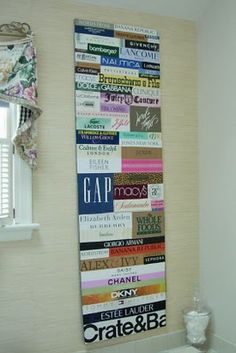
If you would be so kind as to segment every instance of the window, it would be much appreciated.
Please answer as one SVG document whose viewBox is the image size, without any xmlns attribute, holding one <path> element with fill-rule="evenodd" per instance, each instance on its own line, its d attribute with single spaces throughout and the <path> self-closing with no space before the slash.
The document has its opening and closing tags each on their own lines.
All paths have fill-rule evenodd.
<svg viewBox="0 0 236 353">
<path fill-rule="evenodd" d="M 12 171 L 12 154 L 11 131 L 11 127 L 9 113 L 9 108 L 8 104 L 3 104 L 3 102 L 0 106 L 0 224 L 2 225 L 11 224 L 13 220 L 13 194 Z"/>
<path fill-rule="evenodd" d="M 0 240 L 13 240 L 30 239 L 31 237 L 32 230 L 38 228 L 39 224 L 32 224 L 32 173 L 31 169 L 26 162 L 21 159 L 14 151 L 14 147 L 12 143 L 19 119 L 19 106 L 15 104 L 10 104 L 0 101 Z"/>
</svg>

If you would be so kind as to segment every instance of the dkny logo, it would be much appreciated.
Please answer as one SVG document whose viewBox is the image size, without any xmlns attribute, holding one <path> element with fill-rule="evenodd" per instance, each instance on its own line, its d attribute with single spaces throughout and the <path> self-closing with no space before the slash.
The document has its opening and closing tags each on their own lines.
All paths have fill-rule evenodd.
<svg viewBox="0 0 236 353">
<path fill-rule="evenodd" d="M 114 299 L 126 298 L 135 296 L 137 292 L 137 288 L 135 289 L 127 289 L 126 291 L 126 289 L 113 292 L 111 292 L 111 298 Z"/>
</svg>

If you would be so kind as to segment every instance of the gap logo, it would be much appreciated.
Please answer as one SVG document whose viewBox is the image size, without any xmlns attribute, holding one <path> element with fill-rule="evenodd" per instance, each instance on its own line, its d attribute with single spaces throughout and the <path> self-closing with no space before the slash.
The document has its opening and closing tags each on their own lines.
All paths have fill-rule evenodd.
<svg viewBox="0 0 236 353">
<path fill-rule="evenodd" d="M 79 214 L 87 214 L 102 213 L 113 212 L 113 174 L 108 174 L 78 174 L 78 196 Z"/>
</svg>

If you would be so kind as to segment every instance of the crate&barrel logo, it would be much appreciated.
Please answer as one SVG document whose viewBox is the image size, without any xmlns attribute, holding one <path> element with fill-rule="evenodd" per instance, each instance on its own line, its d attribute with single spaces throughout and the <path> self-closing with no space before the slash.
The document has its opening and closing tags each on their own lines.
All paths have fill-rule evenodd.
<svg viewBox="0 0 236 353">
<path fill-rule="evenodd" d="M 103 321 L 84 325 L 84 333 L 85 343 L 91 343 L 105 340 L 115 338 L 121 337 L 135 333 L 145 332 L 145 331 L 162 327 L 166 326 L 166 317 L 164 309 L 163 311 L 148 313 L 131 317 L 124 318 L 120 318 L 117 320 L 110 320 L 106 322 Z"/>
</svg>

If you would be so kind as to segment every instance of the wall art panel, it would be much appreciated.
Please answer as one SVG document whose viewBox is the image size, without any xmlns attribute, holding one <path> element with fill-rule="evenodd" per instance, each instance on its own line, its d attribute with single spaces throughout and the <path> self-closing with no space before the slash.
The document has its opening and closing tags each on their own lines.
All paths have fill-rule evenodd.
<svg viewBox="0 0 236 353">
<path fill-rule="evenodd" d="M 80 248 L 81 294 L 82 312 L 85 344 L 107 340 L 166 326 L 165 263 L 165 228 L 161 118 L 159 33 L 155 30 L 134 26 L 104 23 L 85 20 L 75 20 L 74 34 L 75 52 L 75 96 L 78 206 L 78 221 Z"/>
</svg>

